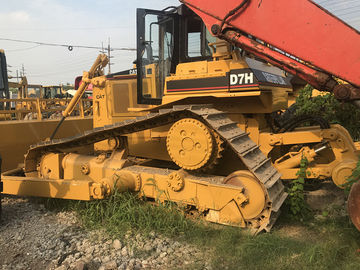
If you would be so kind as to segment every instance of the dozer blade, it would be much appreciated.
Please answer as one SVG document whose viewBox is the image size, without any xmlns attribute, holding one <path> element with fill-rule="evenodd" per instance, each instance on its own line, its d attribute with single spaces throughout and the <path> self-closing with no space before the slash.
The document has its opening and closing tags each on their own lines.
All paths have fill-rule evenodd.
<svg viewBox="0 0 360 270">
<path fill-rule="evenodd" d="M 356 228 L 360 231 L 360 182 L 357 182 L 353 184 L 349 195 L 347 204 L 348 212 L 353 224 L 354 224 Z"/>
</svg>

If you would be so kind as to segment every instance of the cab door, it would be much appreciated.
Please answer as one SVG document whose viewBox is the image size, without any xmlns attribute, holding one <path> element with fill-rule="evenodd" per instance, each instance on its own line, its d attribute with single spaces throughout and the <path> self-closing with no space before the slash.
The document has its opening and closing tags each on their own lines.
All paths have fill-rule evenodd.
<svg viewBox="0 0 360 270">
<path fill-rule="evenodd" d="M 177 14 L 172 12 L 143 9 L 137 9 L 137 58 L 136 62 L 137 78 L 137 99 L 139 104 L 161 104 L 162 97 L 164 92 L 165 78 L 170 75 L 170 71 L 174 65 L 174 47 L 177 31 Z"/>
</svg>

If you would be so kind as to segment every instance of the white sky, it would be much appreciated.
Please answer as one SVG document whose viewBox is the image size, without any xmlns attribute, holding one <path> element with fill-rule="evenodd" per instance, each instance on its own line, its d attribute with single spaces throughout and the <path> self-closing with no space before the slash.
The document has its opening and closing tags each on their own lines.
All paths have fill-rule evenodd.
<svg viewBox="0 0 360 270">
<path fill-rule="evenodd" d="M 92 0 L 18 0 L 14 1 L 0 0 L 0 38 L 5 38 L 65 44 L 93 46 L 101 47 L 102 41 L 106 47 L 109 36 L 111 40 L 111 46 L 115 48 L 124 47 L 136 48 L 136 7 L 144 8 L 159 9 L 172 5 L 178 5 L 178 0 L 151 0 L 147 1 L 135 0 L 126 1 L 122 0 L 104 0 L 100 1 Z M 73 83 L 76 76 L 82 75 L 83 71 L 89 69 L 99 53 L 99 50 L 74 48 L 71 52 L 64 47 L 38 46 L 31 44 L 13 42 L 0 40 L 0 48 L 5 50 L 11 76 L 16 76 L 16 71 L 24 64 L 26 75 L 30 84 L 45 84 Z M 127 51 L 114 51 L 113 65 L 111 67 L 112 71 L 119 71 L 130 68 L 135 58 L 136 53 Z"/>
<path fill-rule="evenodd" d="M 168 6 L 181 4 L 176 0 L 132 0 L 128 1 L 120 0 L 104 0 L 100 1 L 92 0 L 18 0 L 14 1 L 0 0 L 0 38 L 5 38 L 64 44 L 92 46 L 101 46 L 102 42 L 106 46 L 109 37 L 111 41 L 111 46 L 115 48 L 124 47 L 136 48 L 136 8 L 162 9 Z M 37 46 L 37 45 L 0 40 L 0 48 L 5 50 L 10 71 L 10 75 L 16 76 L 16 69 L 20 70 L 23 63 L 29 83 L 36 84 L 45 84 L 73 83 L 76 76 L 81 75 L 83 70 L 88 70 L 98 54 L 98 50 L 74 48 L 71 52 L 64 47 Z M 360 30 L 360 0 L 314 0 L 318 3 L 354 27 Z M 130 68 L 135 57 L 135 52 L 121 51 L 114 51 L 111 69 L 115 72 Z"/>
</svg>

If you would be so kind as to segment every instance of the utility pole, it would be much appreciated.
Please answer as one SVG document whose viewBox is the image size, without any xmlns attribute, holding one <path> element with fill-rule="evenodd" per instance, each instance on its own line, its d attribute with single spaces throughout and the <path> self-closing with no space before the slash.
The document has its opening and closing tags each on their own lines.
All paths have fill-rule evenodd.
<svg viewBox="0 0 360 270">
<path fill-rule="evenodd" d="M 111 51 L 112 51 L 110 43 L 110 36 L 108 39 L 108 44 L 107 48 L 104 48 L 104 45 L 102 41 L 102 50 L 99 52 L 103 53 L 107 53 L 108 59 L 109 59 L 108 68 L 108 74 L 112 73 L 111 72 L 111 65 L 113 65 L 113 63 L 111 63 L 111 59 L 115 57 L 113 56 L 111 56 Z"/>
<path fill-rule="evenodd" d="M 21 76 L 24 77 L 25 75 L 25 71 L 24 64 L 22 64 L 22 72 Z"/>
<path fill-rule="evenodd" d="M 111 63 L 111 58 L 113 58 L 113 56 L 111 56 L 111 51 L 110 40 L 110 36 L 108 39 L 108 49 L 107 47 L 108 55 L 109 62 L 108 65 L 108 72 L 110 75 L 111 71 L 111 65 L 113 65 L 113 63 Z"/>
<path fill-rule="evenodd" d="M 108 49 L 108 56 L 109 60 L 108 67 L 108 72 L 110 75 L 111 71 L 111 63 L 110 58 L 111 60 L 110 47 L 110 39 L 109 37 L 108 47 L 107 51 Z"/>
</svg>

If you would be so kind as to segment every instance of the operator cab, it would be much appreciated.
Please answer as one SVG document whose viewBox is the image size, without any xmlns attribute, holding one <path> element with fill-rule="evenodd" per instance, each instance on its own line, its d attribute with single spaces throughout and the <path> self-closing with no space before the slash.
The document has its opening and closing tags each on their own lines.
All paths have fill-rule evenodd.
<svg viewBox="0 0 360 270">
<path fill-rule="evenodd" d="M 270 92 L 275 89 L 281 89 L 282 100 L 287 99 L 287 92 L 291 91 L 290 77 L 286 76 L 283 71 L 264 62 L 244 56 L 239 48 L 235 48 L 226 41 L 218 40 L 210 34 L 200 17 L 184 5 L 177 7 L 171 7 L 161 11 L 142 9 L 137 9 L 137 51 L 136 70 L 132 71 L 137 74 L 137 103 L 156 105 L 177 101 L 191 95 L 194 99 L 196 95 L 213 96 L 220 92 L 226 95 L 237 92 L 257 91 L 256 95 L 260 95 L 259 91 Z M 282 101 L 280 107 L 284 107 L 286 103 Z M 212 61 L 215 59 L 220 61 Z"/>
<path fill-rule="evenodd" d="M 176 68 L 179 63 L 192 62 L 212 59 L 212 52 L 208 44 L 216 41 L 215 38 L 210 35 L 201 19 L 193 12 L 182 4 L 181 6 L 168 8 L 161 11 L 145 9 L 137 9 L 137 59 L 136 64 L 138 100 L 138 104 L 161 104 L 162 97 L 164 92 L 165 82 L 165 78 L 176 72 Z"/>
<path fill-rule="evenodd" d="M 43 98 L 47 99 L 64 98 L 67 96 L 63 93 L 63 90 L 61 86 L 44 86 L 43 89 Z"/>
</svg>

